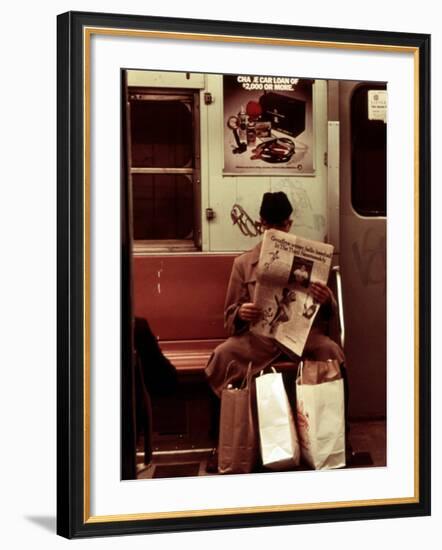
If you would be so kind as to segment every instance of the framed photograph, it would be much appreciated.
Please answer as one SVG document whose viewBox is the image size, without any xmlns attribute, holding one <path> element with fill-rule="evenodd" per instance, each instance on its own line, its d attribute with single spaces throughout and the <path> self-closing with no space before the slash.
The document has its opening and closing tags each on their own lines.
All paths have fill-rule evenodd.
<svg viewBox="0 0 442 550">
<path fill-rule="evenodd" d="M 57 533 L 68 538 L 430 515 L 430 35 L 76 12 L 58 15 L 58 204 L 58 428 Z M 269 325 L 269 335 L 258 335 L 255 327 Z"/>
</svg>

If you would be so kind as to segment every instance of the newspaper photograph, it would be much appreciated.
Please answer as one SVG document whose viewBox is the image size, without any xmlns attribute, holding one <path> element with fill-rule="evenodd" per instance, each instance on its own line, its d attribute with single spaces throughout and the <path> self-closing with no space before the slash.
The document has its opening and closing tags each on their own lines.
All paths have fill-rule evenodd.
<svg viewBox="0 0 442 550">
<path fill-rule="evenodd" d="M 252 326 L 252 330 L 259 335 L 273 338 L 299 356 L 301 356 L 312 325 L 320 306 L 309 293 L 310 283 L 318 282 L 327 285 L 334 249 L 332 245 L 310 240 L 273 229 L 265 231 L 258 265 L 254 301 L 255 305 L 262 309 L 262 318 Z"/>
</svg>

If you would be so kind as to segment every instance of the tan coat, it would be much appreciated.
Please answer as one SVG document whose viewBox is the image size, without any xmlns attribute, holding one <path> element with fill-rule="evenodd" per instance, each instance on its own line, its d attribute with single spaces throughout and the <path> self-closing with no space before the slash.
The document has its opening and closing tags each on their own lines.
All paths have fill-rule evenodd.
<svg viewBox="0 0 442 550">
<path fill-rule="evenodd" d="M 261 370 L 278 359 L 286 359 L 290 352 L 284 350 L 272 339 L 259 336 L 249 330 L 249 323 L 241 320 L 238 316 L 238 309 L 244 302 L 252 302 L 256 283 L 256 271 L 261 247 L 261 242 L 251 250 L 235 258 L 226 295 L 224 315 L 225 326 L 230 337 L 215 349 L 208 362 L 205 372 L 213 391 L 219 396 L 223 387 L 229 383 L 243 379 L 248 363 L 252 361 L 254 375 Z M 327 306 L 323 306 L 317 316 L 313 325 L 304 350 L 304 357 L 317 360 L 337 359 L 342 364 L 345 358 L 341 347 L 327 335 L 327 327 L 330 319 L 336 311 L 336 302 L 333 296 L 332 303 Z M 227 367 L 232 360 L 236 364 L 227 371 Z M 298 357 L 292 355 L 291 359 L 298 361 Z"/>
</svg>

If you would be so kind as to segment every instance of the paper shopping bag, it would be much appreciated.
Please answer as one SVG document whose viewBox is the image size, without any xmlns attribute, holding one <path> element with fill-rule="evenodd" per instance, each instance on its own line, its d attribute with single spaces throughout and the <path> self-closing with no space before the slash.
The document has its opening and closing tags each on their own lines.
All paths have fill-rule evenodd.
<svg viewBox="0 0 442 550">
<path fill-rule="evenodd" d="M 282 470 L 291 468 L 300 464 L 300 449 L 293 416 L 283 382 L 281 373 L 274 372 L 256 377 L 256 393 L 258 416 L 259 436 L 263 465 L 274 470 Z"/>
<path fill-rule="evenodd" d="M 222 390 L 221 397 L 220 424 L 218 451 L 218 472 L 222 474 L 231 474 L 250 473 L 256 463 L 258 452 L 257 432 L 253 415 L 253 407 L 251 391 L 251 362 L 240 387 L 234 387 L 230 384 Z"/>
<path fill-rule="evenodd" d="M 298 368 L 296 383 L 296 396 L 297 410 L 296 421 L 303 459 L 314 469 L 329 469 L 345 467 L 345 424 L 344 391 L 343 381 L 338 361 L 334 360 L 326 361 L 309 361 L 301 362 Z"/>
</svg>

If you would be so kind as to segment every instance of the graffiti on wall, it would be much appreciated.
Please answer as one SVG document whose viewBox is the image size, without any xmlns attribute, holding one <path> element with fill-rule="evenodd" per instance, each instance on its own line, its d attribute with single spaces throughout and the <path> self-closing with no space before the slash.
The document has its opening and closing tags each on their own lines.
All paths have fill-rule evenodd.
<svg viewBox="0 0 442 550">
<path fill-rule="evenodd" d="M 352 248 L 353 258 L 363 286 L 376 285 L 381 285 L 385 295 L 386 289 L 386 238 L 385 234 L 381 234 L 372 228 L 368 228 L 364 233 L 363 238 L 352 243 Z"/>
<path fill-rule="evenodd" d="M 230 212 L 233 225 L 236 225 L 243 235 L 249 237 L 255 237 L 261 234 L 263 230 L 260 222 L 252 219 L 251 217 L 241 205 L 236 203 L 232 206 L 231 213 Z"/>
<path fill-rule="evenodd" d="M 313 208 L 313 204 L 308 192 L 301 184 L 292 182 L 288 178 L 281 181 L 281 185 L 277 187 L 286 193 L 293 207 L 293 229 L 297 228 L 313 230 L 320 233 L 326 226 L 324 215 L 318 212 Z M 242 234 L 247 237 L 256 237 L 262 234 L 263 230 L 260 221 L 254 219 L 238 201 L 232 205 L 230 214 L 233 225 L 236 225 Z"/>
<path fill-rule="evenodd" d="M 291 180 L 287 177 L 279 181 L 278 190 L 284 191 L 287 195 L 293 207 L 293 228 L 303 228 L 320 232 L 326 227 L 325 216 L 313 208 L 313 202 L 310 197 L 309 187 L 306 189 L 302 183 Z"/>
</svg>

